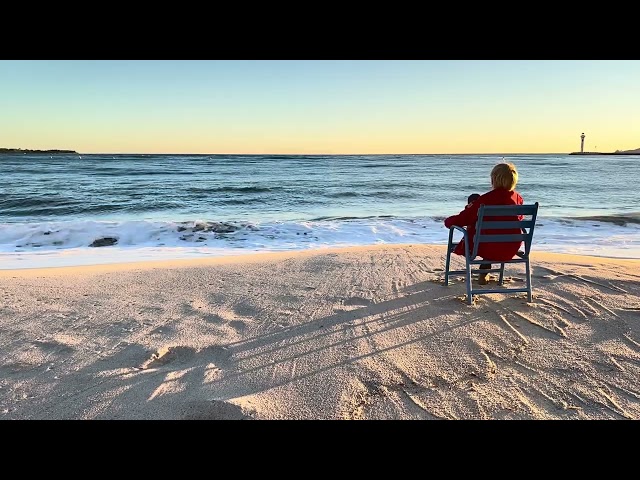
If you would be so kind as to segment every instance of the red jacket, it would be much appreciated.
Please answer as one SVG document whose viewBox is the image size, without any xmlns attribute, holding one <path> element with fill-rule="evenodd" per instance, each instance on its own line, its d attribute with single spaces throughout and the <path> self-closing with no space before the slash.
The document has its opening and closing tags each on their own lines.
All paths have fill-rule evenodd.
<svg viewBox="0 0 640 480">
<path fill-rule="evenodd" d="M 494 189 L 482 195 L 469 206 L 456 215 L 445 218 L 444 225 L 448 228 L 454 225 L 467 228 L 469 240 L 469 253 L 472 254 L 478 212 L 480 205 L 523 205 L 523 198 L 515 191 L 509 191 L 505 189 Z M 523 242 L 486 243 L 484 242 L 479 244 L 477 255 L 485 260 L 509 260 L 513 258 Z M 502 233 L 521 233 L 520 228 L 511 230 L 483 230 L 483 234 Z M 454 249 L 453 253 L 465 256 L 464 240 L 463 238 Z M 490 217 L 494 221 L 507 220 L 522 220 L 523 216 L 510 216 Z"/>
</svg>

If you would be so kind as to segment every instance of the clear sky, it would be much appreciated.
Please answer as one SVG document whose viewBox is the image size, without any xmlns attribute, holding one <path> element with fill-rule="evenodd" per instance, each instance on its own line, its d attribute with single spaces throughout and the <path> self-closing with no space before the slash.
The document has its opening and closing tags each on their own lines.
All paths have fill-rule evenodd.
<svg viewBox="0 0 640 480">
<path fill-rule="evenodd" d="M 312 154 L 437 153 L 565 153 L 580 150 L 580 133 L 586 133 L 585 150 L 599 152 L 640 148 L 640 60 L 327 60 L 41 60 L 0 60 L 0 148 L 69 149 L 84 153 L 288 153 Z"/>
</svg>

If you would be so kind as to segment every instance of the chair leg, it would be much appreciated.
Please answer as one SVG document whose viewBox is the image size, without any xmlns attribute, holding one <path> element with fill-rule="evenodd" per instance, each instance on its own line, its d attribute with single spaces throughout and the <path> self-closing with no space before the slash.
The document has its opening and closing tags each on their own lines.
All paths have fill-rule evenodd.
<svg viewBox="0 0 640 480">
<path fill-rule="evenodd" d="M 529 260 L 527 259 L 526 263 L 525 261 L 526 270 L 527 292 L 528 298 L 528 302 L 532 302 L 532 293 L 531 276 L 531 272 Z"/>
<path fill-rule="evenodd" d="M 445 269 L 445 273 L 444 284 L 445 286 L 449 285 L 449 277 L 450 259 L 451 253 L 450 246 L 447 246 L 447 251 Z"/>
<path fill-rule="evenodd" d="M 467 301 L 468 305 L 472 305 L 472 288 L 471 273 L 471 269 L 470 265 L 467 259 L 466 264 L 466 275 L 467 297 Z"/>
<path fill-rule="evenodd" d="M 504 270 L 505 264 L 503 263 L 502 262 L 500 271 L 498 284 L 501 286 L 503 285 L 504 274 Z"/>
</svg>

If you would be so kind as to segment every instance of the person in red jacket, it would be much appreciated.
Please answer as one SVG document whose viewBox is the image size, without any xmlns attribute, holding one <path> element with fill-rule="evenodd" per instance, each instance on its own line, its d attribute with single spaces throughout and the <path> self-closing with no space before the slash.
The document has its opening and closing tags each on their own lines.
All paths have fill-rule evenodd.
<svg viewBox="0 0 640 480">
<path fill-rule="evenodd" d="M 511 163 L 499 163 L 491 170 L 491 180 L 492 190 L 480 196 L 458 214 L 449 217 L 444 220 L 444 224 L 448 229 L 453 225 L 467 228 L 470 249 L 473 245 L 478 212 L 480 205 L 522 205 L 524 202 L 522 197 L 515 189 L 518 179 L 518 173 L 515 166 Z M 523 242 L 488 243 L 484 242 L 479 244 L 478 251 L 478 256 L 485 260 L 509 260 L 513 258 Z M 490 229 L 483 230 L 483 234 L 502 233 L 521 233 L 520 229 L 515 228 L 513 231 L 507 230 L 494 231 Z M 463 256 L 465 255 L 464 238 L 456 246 L 453 253 Z M 492 217 L 492 220 L 522 220 L 523 216 L 508 216 Z M 488 274 L 480 274 L 479 279 L 479 284 L 486 284 L 488 280 Z M 490 264 L 482 264 L 479 269 L 492 269 Z"/>
</svg>

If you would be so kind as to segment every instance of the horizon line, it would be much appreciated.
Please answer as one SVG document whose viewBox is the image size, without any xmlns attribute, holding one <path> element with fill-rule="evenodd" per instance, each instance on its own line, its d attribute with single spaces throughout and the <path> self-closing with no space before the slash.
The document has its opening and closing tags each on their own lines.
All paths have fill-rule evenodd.
<svg viewBox="0 0 640 480">
<path fill-rule="evenodd" d="M 79 155 L 235 155 L 239 156 L 258 155 L 269 155 L 292 156 L 298 155 L 313 156 L 324 156 L 328 155 L 343 156 L 362 156 L 366 155 L 370 156 L 379 155 L 447 155 L 451 156 L 456 155 L 495 155 L 499 156 L 512 155 L 557 155 L 568 154 L 572 152 L 493 152 L 483 153 L 479 152 L 459 153 L 285 153 L 275 152 L 253 153 L 230 153 L 226 152 L 210 153 L 201 153 L 189 152 L 185 153 L 165 152 L 160 153 L 156 152 L 152 153 L 148 152 L 78 152 Z"/>
</svg>

